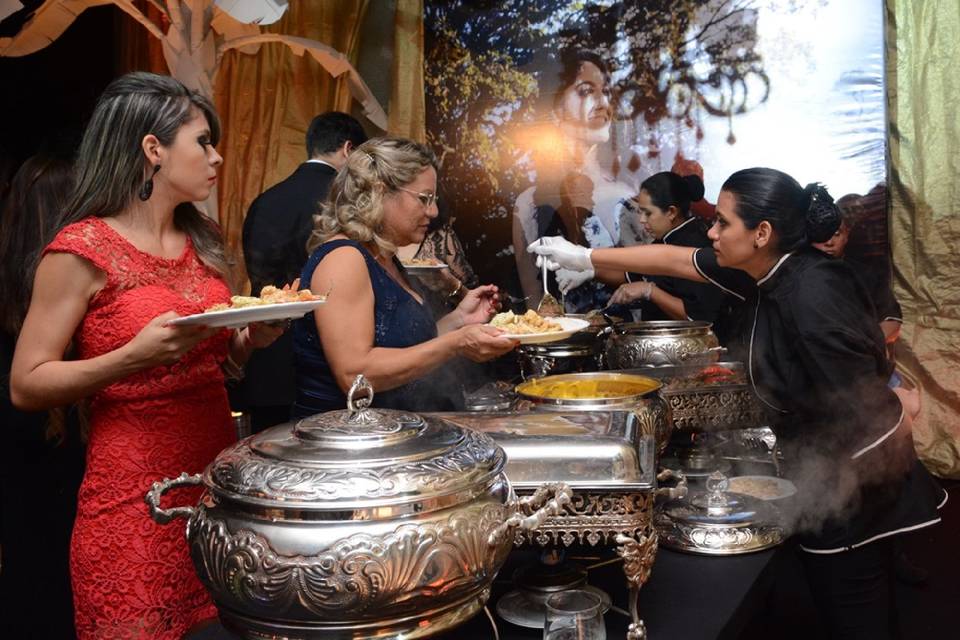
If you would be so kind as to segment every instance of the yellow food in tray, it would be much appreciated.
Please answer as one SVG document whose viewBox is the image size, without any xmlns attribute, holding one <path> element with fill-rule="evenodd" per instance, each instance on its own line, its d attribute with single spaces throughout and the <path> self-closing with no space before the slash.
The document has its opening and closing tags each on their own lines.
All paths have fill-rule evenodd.
<svg viewBox="0 0 960 640">
<path fill-rule="evenodd" d="M 652 381 L 648 383 L 618 380 L 580 380 L 552 381 L 548 379 L 532 381 L 519 386 L 518 391 L 524 394 L 539 397 L 564 400 L 569 399 L 605 399 L 626 398 L 642 394 L 656 388 L 657 384 Z"/>
<path fill-rule="evenodd" d="M 519 335 L 556 332 L 562 331 L 563 327 L 559 324 L 543 317 L 532 310 L 528 310 L 524 315 L 517 315 L 510 311 L 497 314 L 488 324 L 503 330 L 510 335 Z"/>
<path fill-rule="evenodd" d="M 222 303 L 214 305 L 206 310 L 208 312 L 274 304 L 298 302 L 305 302 L 325 299 L 325 296 L 314 294 L 309 289 L 291 290 L 280 289 L 270 284 L 262 288 L 260 296 L 232 296 L 230 303 Z"/>
</svg>

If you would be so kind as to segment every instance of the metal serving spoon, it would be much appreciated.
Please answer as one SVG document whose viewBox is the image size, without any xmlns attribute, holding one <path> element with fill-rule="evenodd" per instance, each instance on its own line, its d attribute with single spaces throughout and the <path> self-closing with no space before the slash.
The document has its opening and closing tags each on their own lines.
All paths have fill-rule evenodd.
<svg viewBox="0 0 960 640">
<path fill-rule="evenodd" d="M 547 264 L 545 259 L 541 261 L 542 281 L 544 294 L 536 310 L 539 315 L 547 317 L 550 316 L 562 316 L 564 313 L 564 308 L 561 303 L 548 291 Z M 539 240 L 540 246 L 544 245 L 542 236 Z"/>
</svg>

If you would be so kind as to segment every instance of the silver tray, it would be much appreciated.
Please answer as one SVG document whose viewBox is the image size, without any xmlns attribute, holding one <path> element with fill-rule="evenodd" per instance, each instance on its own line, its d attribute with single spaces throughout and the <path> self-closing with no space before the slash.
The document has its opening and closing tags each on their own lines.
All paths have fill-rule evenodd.
<svg viewBox="0 0 960 640">
<path fill-rule="evenodd" d="M 489 412 L 439 413 L 434 415 L 456 425 L 488 434 L 507 454 L 506 472 L 514 489 L 519 493 L 533 491 L 547 478 L 568 483 L 575 492 L 598 491 L 615 493 L 652 492 L 656 486 L 655 444 L 653 436 L 642 432 L 638 416 L 632 411 L 600 411 L 582 412 L 532 411 L 528 412 Z"/>
</svg>

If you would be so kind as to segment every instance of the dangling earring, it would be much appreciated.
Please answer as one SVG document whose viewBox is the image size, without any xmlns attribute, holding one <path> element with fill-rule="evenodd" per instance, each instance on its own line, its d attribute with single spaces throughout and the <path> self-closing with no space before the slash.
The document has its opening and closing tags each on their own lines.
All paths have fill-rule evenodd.
<svg viewBox="0 0 960 640">
<path fill-rule="evenodd" d="M 154 185 L 153 182 L 153 178 L 161 168 L 160 164 L 154 165 L 152 175 L 144 183 L 139 191 L 138 196 L 141 201 L 147 201 L 152 195 Z"/>
</svg>

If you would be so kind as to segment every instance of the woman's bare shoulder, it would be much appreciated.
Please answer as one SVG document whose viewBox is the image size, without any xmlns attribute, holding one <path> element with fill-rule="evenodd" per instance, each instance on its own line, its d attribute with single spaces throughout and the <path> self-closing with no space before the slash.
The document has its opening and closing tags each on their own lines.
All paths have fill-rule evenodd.
<svg viewBox="0 0 960 640">
<path fill-rule="evenodd" d="M 89 299 L 100 289 L 104 286 L 106 279 L 106 273 L 84 256 L 66 252 L 50 251 L 43 256 L 37 268 L 35 279 L 34 290 L 40 292 L 46 290 L 57 291 L 59 295 L 79 294 Z"/>
<path fill-rule="evenodd" d="M 368 283 L 370 279 L 365 257 L 359 248 L 350 244 L 332 249 L 328 254 L 326 254 L 316 267 L 311 283 L 311 287 L 315 287 L 318 282 L 323 284 L 328 288 L 335 286 L 339 288 L 345 287 L 350 288 Z"/>
</svg>

